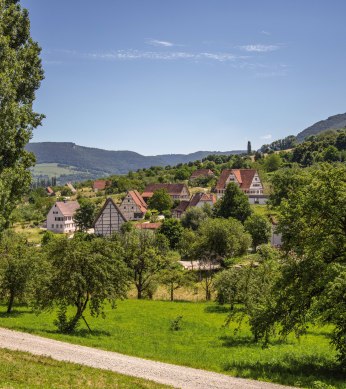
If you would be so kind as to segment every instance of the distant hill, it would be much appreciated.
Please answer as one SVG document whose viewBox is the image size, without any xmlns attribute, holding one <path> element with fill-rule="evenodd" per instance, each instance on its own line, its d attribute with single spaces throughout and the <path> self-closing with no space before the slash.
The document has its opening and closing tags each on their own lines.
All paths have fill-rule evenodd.
<svg viewBox="0 0 346 389">
<path fill-rule="evenodd" d="M 186 163 L 192 161 L 199 160 L 211 154 L 225 155 L 234 154 L 240 154 L 246 151 L 239 150 L 223 152 L 215 151 L 200 151 L 189 154 L 168 154 L 153 156 L 146 156 L 130 151 L 111 151 L 100 149 L 80 146 L 73 143 L 65 142 L 42 142 L 38 143 L 29 143 L 25 149 L 32 152 L 36 155 L 37 164 L 56 164 L 61 166 L 72 167 L 76 173 L 71 179 L 75 181 L 79 180 L 78 176 L 80 175 L 81 179 L 94 178 L 115 174 L 124 174 L 142 168 L 148 168 L 152 166 L 158 166 L 175 165 L 179 163 Z M 47 174 L 49 177 L 49 170 Z"/>
<path fill-rule="evenodd" d="M 305 129 L 299 133 L 296 137 L 298 142 L 302 142 L 305 138 L 311 135 L 315 135 L 326 130 L 331 129 L 337 129 L 346 127 L 346 113 L 342 114 L 339 114 L 332 116 L 329 117 L 325 120 L 320 121 Z"/>
</svg>

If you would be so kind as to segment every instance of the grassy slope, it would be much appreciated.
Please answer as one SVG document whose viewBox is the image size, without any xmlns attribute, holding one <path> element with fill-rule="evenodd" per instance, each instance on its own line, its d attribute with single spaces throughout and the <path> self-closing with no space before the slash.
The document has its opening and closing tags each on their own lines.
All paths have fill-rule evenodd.
<svg viewBox="0 0 346 389">
<path fill-rule="evenodd" d="M 50 358 L 39 356 L 34 356 L 28 353 L 18 352 L 0 349 L 0 388 L 68 388 L 122 388 L 127 389 L 144 388 L 151 389 L 166 388 L 168 387 L 145 380 L 126 376 L 107 371 L 87 367 L 75 364 L 56 361 Z"/>
<path fill-rule="evenodd" d="M 88 318 L 89 323 L 94 330 L 92 336 L 85 330 L 83 324 L 77 333 L 72 336 L 57 334 L 53 325 L 54 314 L 43 314 L 38 317 L 21 307 L 11 318 L 4 314 L 0 315 L 0 325 L 6 327 L 38 334 L 56 339 L 152 359 L 216 371 L 232 375 L 312 388 L 327 388 L 327 386 L 317 386 L 319 381 L 337 388 L 345 388 L 341 374 L 335 365 L 335 356 L 329 345 L 329 333 L 328 328 L 319 329 L 311 328 L 307 336 L 302 337 L 299 342 L 291 336 L 287 342 L 276 341 L 267 350 L 253 343 L 249 329 L 246 325 L 236 337 L 233 332 L 235 327 L 223 328 L 228 308 L 219 306 L 214 303 L 200 303 L 126 300 L 119 302 L 117 310 L 107 309 L 107 316 L 106 320 Z M 170 321 L 182 314 L 182 329 L 178 331 L 170 331 Z"/>
</svg>

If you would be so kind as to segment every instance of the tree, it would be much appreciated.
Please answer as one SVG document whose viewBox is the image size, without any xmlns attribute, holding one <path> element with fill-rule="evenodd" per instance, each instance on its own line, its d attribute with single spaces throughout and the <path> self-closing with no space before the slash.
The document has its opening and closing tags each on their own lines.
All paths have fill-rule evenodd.
<svg viewBox="0 0 346 389">
<path fill-rule="evenodd" d="M 251 215 L 251 210 L 249 202 L 247 197 L 235 183 L 230 182 L 227 187 L 223 197 L 215 204 L 214 211 L 215 215 L 218 217 L 228 218 L 231 217 L 243 222 Z"/>
<path fill-rule="evenodd" d="M 187 210 L 184 214 L 181 219 L 181 223 L 184 228 L 189 228 L 193 230 L 197 230 L 202 222 L 206 219 L 208 218 L 208 214 L 204 209 L 204 207 L 191 207 L 187 209 Z"/>
<path fill-rule="evenodd" d="M 165 189 L 159 189 L 153 193 L 153 195 L 148 201 L 149 208 L 158 210 L 161 214 L 164 210 L 169 210 L 171 209 L 173 205 L 173 201 L 171 197 Z"/>
<path fill-rule="evenodd" d="M 346 329 L 345 279 L 346 275 L 346 169 L 344 165 L 333 166 L 329 164 L 324 164 L 314 170 L 306 184 L 297 188 L 288 195 L 288 199 L 282 201 L 280 208 L 279 230 L 283 235 L 285 255 L 282 261 L 282 270 L 281 275 L 274 287 L 275 304 L 266 307 L 256 323 L 256 331 L 262 338 L 267 339 L 269 334 L 277 324 L 281 324 L 281 334 L 286 335 L 293 331 L 298 335 L 307 331 L 307 322 L 312 320 L 333 325 L 332 342 L 338 350 L 341 363 L 346 363 L 345 337 Z"/>
<path fill-rule="evenodd" d="M 118 243 L 100 238 L 92 238 L 78 232 L 73 239 L 69 239 L 65 236 L 49 241 L 44 248 L 44 252 L 49 268 L 38 284 L 36 294 L 35 307 L 38 312 L 42 310 L 50 310 L 54 307 L 58 307 L 58 318 L 55 323 L 61 332 L 69 333 L 75 330 L 82 318 L 89 329 L 91 330 L 85 319 L 84 314 L 85 310 L 89 308 L 91 315 L 96 317 L 100 315 L 104 316 L 103 306 L 106 300 L 110 301 L 114 307 L 116 298 L 125 298 L 129 283 L 129 274 L 125 264 L 122 260 L 122 252 Z M 69 318 L 66 313 L 69 307 L 74 307 L 75 311 L 73 316 Z"/>
<path fill-rule="evenodd" d="M 85 232 L 93 226 L 93 224 L 95 217 L 96 209 L 96 205 L 93 203 L 89 202 L 85 202 L 81 204 L 79 209 L 75 212 L 74 219 L 76 225 L 78 230 L 84 232 Z"/>
<path fill-rule="evenodd" d="M 251 239 L 249 234 L 245 232 L 243 225 L 237 220 L 231 218 L 229 219 L 206 219 L 201 225 L 198 231 L 197 239 L 194 245 L 195 254 L 194 254 L 195 258 L 198 258 L 204 269 L 204 287 L 206 294 L 206 300 L 210 300 L 211 296 L 211 288 L 214 271 L 214 265 L 222 263 L 227 258 L 233 258 L 236 256 L 245 254 L 251 243 Z"/>
<path fill-rule="evenodd" d="M 161 283 L 166 286 L 169 292 L 171 301 L 174 301 L 174 292 L 178 289 L 184 287 L 188 287 L 193 285 L 194 277 L 193 272 L 184 269 L 182 265 L 175 261 L 166 269 L 161 273 L 160 278 Z"/>
<path fill-rule="evenodd" d="M 168 239 L 169 243 L 171 249 L 175 249 L 180 240 L 183 230 L 183 228 L 180 221 L 177 219 L 169 218 L 171 219 L 165 219 L 161 226 L 159 230 L 159 233 L 163 234 Z"/>
<path fill-rule="evenodd" d="M 25 147 L 31 138 L 33 129 L 41 124 L 43 116 L 33 112 L 33 104 L 35 97 L 35 93 L 44 77 L 39 56 L 41 48 L 30 38 L 30 24 L 27 10 L 22 9 L 17 0 L 0 0 L 0 44 L 1 48 L 0 65 L 0 77 L 1 81 L 0 90 L 0 140 L 0 201 L 1 207 L 0 230 L 9 227 L 10 215 L 23 195 L 28 191 L 31 180 L 31 174 L 28 170 L 34 163 L 34 156 L 26 151 Z"/>
<path fill-rule="evenodd" d="M 120 239 L 124 254 L 124 260 L 131 272 L 133 281 L 137 290 L 137 298 L 139 299 L 143 298 L 145 293 L 149 290 L 160 272 L 166 268 L 171 263 L 170 258 L 168 255 L 169 247 L 169 243 L 166 237 L 161 234 L 155 234 L 151 231 L 134 229 L 121 235 Z"/>
<path fill-rule="evenodd" d="M 268 243 L 271 235 L 271 225 L 267 218 L 263 216 L 259 215 L 253 214 L 245 221 L 244 226 L 246 231 L 251 235 L 254 252 L 258 246 L 262 244 Z"/>
<path fill-rule="evenodd" d="M 277 154 L 274 153 L 267 156 L 264 161 L 264 167 L 267 172 L 272 172 L 278 170 L 280 166 L 282 163 L 281 157 Z"/>
<path fill-rule="evenodd" d="M 0 296 L 7 300 L 7 313 L 11 313 L 15 300 L 18 299 L 23 300 L 27 295 L 32 285 L 32 277 L 36 267 L 36 256 L 35 248 L 29 246 L 24 236 L 22 236 L 11 231 L 4 231 L 1 237 L 0 244 Z"/>
</svg>

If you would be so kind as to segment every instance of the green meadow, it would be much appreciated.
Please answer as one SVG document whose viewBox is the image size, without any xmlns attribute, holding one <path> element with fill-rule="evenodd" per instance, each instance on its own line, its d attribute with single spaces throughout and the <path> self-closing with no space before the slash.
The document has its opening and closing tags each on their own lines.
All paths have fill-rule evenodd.
<svg viewBox="0 0 346 389">
<path fill-rule="evenodd" d="M 45 313 L 37 316 L 25 307 L 18 307 L 12 315 L 5 314 L 5 306 L 1 306 L 0 326 L 10 328 L 64 341 L 122 353 L 135 356 L 214 371 L 236 376 L 308 388 L 321 389 L 346 388 L 345 377 L 336 363 L 335 354 L 330 345 L 330 328 L 311 327 L 306 335 L 297 340 L 293 335 L 286 340 L 274 339 L 268 348 L 263 349 L 261 345 L 254 343 L 247 323 L 235 334 L 236 325 L 224 326 L 228 308 L 214 303 L 205 303 L 134 300 L 130 299 L 118 302 L 117 309 L 106 308 L 106 319 L 86 317 L 93 333 L 88 332 L 83 322 L 73 335 L 65 335 L 57 333 L 53 323 L 56 313 Z M 180 316 L 182 317 L 178 324 L 178 330 L 173 330 L 172 322 Z"/>
<path fill-rule="evenodd" d="M 50 358 L 40 356 L 36 356 L 26 353 L 0 349 L 0 388 L 21 388 L 25 389 L 38 388 L 57 388 L 62 389 L 79 388 L 106 389 L 110 388 L 119 389 L 151 389 L 168 388 L 168 386 L 158 384 L 145 380 L 118 374 L 108 371 L 91 368 L 75 364 L 57 361 Z"/>
</svg>

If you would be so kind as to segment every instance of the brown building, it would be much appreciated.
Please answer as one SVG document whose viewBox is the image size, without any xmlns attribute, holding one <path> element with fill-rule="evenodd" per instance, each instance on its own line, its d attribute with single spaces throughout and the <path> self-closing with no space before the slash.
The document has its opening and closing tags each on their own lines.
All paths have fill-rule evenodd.
<svg viewBox="0 0 346 389">
<path fill-rule="evenodd" d="M 161 183 L 157 184 L 151 184 L 147 186 L 144 190 L 142 194 L 143 199 L 147 202 L 153 195 L 154 192 L 160 189 L 165 189 L 169 195 L 170 195 L 173 200 L 189 200 L 190 198 L 190 193 L 186 185 L 184 184 L 174 184 Z"/>
<path fill-rule="evenodd" d="M 96 235 L 105 236 L 110 236 L 114 233 L 119 231 L 121 227 L 127 220 L 118 207 L 111 198 L 108 198 L 96 218 L 93 225 Z"/>
<path fill-rule="evenodd" d="M 142 219 L 147 211 L 147 205 L 144 200 L 140 194 L 136 189 L 132 191 L 128 191 L 119 208 L 127 220 L 135 220 Z"/>
<path fill-rule="evenodd" d="M 110 187 L 110 181 L 102 180 L 97 180 L 93 182 L 93 188 L 94 192 L 97 192 L 101 190 L 105 190 L 109 185 Z"/>
<path fill-rule="evenodd" d="M 209 169 L 197 169 L 191 174 L 190 179 L 191 180 L 193 180 L 199 178 L 210 178 L 215 176 L 213 172 Z"/>
<path fill-rule="evenodd" d="M 208 204 L 212 207 L 215 203 L 216 201 L 216 197 L 214 194 L 208 193 L 195 193 L 197 194 L 193 195 L 190 201 L 181 201 L 179 205 L 172 211 L 172 216 L 176 218 L 181 218 L 182 214 L 186 212 L 186 210 L 190 207 L 203 207 L 204 204 Z"/>
<path fill-rule="evenodd" d="M 245 194 L 252 197 L 255 196 L 263 196 L 263 187 L 257 171 L 254 169 L 227 169 L 223 170 L 217 183 L 216 186 L 217 197 L 220 198 L 223 196 L 226 189 L 229 183 L 232 182 L 236 184 Z"/>
</svg>

